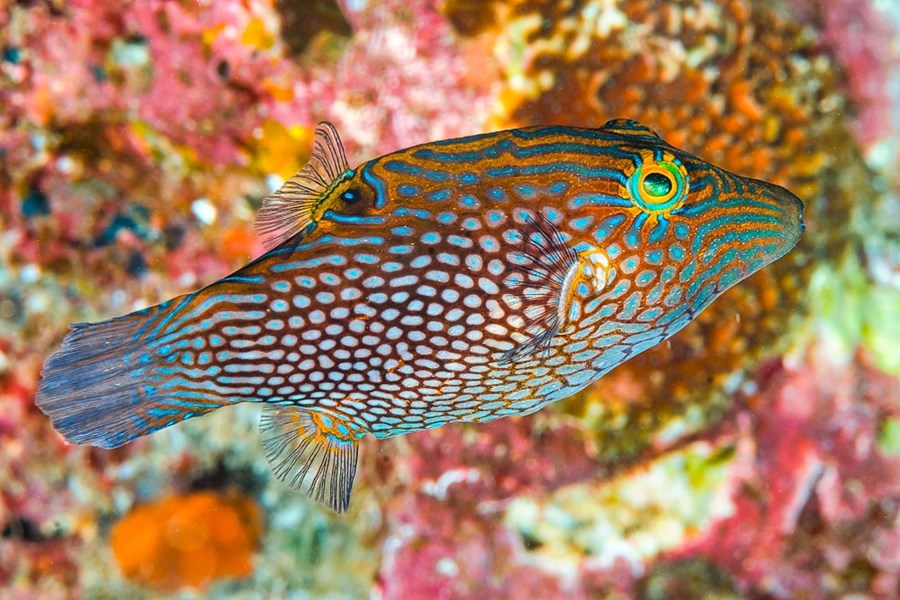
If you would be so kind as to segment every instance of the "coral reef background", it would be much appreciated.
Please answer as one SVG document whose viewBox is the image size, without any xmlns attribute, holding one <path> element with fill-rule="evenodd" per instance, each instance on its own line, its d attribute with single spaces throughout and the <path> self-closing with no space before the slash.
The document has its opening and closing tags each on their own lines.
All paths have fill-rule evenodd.
<svg viewBox="0 0 900 600">
<path fill-rule="evenodd" d="M 900 35 L 900 6 L 891 0 L 431 0 L 145 0 L 0 0 L 0 597 L 179 597 L 452 598 L 623 598 L 900 596 Z M 41 363 L 55 349 L 70 322 L 103 319 L 156 303 L 217 279 L 263 251 L 251 225 L 262 198 L 303 165 L 316 121 L 328 118 L 341 130 L 352 164 L 414 143 L 542 122 L 596 127 L 614 117 L 638 118 L 671 142 L 730 170 L 785 185 L 806 201 L 808 233 L 796 251 L 725 295 L 680 335 L 622 366 L 584 393 L 532 416 L 480 425 L 452 425 L 364 447 L 351 513 L 339 518 L 271 480 L 256 434 L 257 406 L 232 407 L 112 451 L 66 445 L 32 403 Z"/>
</svg>

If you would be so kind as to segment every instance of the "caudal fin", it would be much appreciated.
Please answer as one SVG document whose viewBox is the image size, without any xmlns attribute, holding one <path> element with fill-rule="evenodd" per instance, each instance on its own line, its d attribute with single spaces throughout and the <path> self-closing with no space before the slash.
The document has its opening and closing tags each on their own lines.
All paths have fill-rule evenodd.
<svg viewBox="0 0 900 600">
<path fill-rule="evenodd" d="M 152 320 L 160 320 L 172 305 L 172 300 L 162 305 L 103 322 L 73 324 L 59 351 L 44 363 L 35 403 L 51 420 L 53 426 L 68 442 L 110 448 L 117 447 L 137 438 L 191 417 L 206 413 L 222 405 L 222 400 L 209 392 L 186 392 L 184 385 L 172 385 L 172 375 L 178 372 L 179 353 L 173 350 L 173 345 L 148 333 Z"/>
</svg>

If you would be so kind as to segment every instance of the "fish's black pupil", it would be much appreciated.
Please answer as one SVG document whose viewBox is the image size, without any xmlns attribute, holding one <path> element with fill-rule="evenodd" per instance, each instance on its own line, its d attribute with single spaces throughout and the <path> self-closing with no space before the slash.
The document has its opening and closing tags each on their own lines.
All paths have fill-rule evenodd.
<svg viewBox="0 0 900 600">
<path fill-rule="evenodd" d="M 355 203 L 360 199 L 360 195 L 358 190 L 354 189 L 349 189 L 342 194 L 342 198 L 345 202 L 350 203 Z"/>
<path fill-rule="evenodd" d="M 654 172 L 647 175 L 643 181 L 643 187 L 645 192 L 654 197 L 660 197 L 665 196 L 672 191 L 673 183 L 670 178 L 663 174 Z"/>
</svg>

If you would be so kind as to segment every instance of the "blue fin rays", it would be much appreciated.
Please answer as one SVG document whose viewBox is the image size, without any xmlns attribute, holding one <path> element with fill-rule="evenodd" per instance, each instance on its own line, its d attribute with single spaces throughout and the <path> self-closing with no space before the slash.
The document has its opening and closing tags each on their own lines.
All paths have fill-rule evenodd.
<svg viewBox="0 0 900 600">
<path fill-rule="evenodd" d="M 349 170 L 348 162 L 338 132 L 330 122 L 320 122 L 315 132 L 313 153 L 305 166 L 297 173 L 284 183 L 280 189 L 266 198 L 256 218 L 256 228 L 260 235 L 264 236 L 265 245 L 269 250 L 307 230 L 313 220 L 314 209 L 317 204 Z"/>
<path fill-rule="evenodd" d="M 513 275 L 507 282 L 511 291 L 508 297 L 510 303 L 519 306 L 524 323 L 524 330 L 530 337 L 529 341 L 511 348 L 502 355 L 500 362 L 507 365 L 519 358 L 548 350 L 553 337 L 558 333 L 560 325 L 559 314 L 559 305 L 567 274 L 578 262 L 577 254 L 568 244 L 556 224 L 539 211 L 535 217 L 523 212 L 525 231 L 520 233 L 522 241 L 518 249 L 509 252 Z"/>
<path fill-rule="evenodd" d="M 303 492 L 316 501 L 339 513 L 345 512 L 348 508 L 357 466 L 359 441 L 366 431 L 355 424 L 319 411 L 314 412 L 294 407 L 265 405 L 260 423 L 260 431 L 266 456 L 274 475 L 291 488 Z"/>
</svg>

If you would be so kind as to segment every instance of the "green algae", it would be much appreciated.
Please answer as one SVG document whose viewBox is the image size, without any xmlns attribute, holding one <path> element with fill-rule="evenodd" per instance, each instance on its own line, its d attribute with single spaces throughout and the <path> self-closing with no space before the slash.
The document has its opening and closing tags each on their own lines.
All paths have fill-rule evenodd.
<svg viewBox="0 0 900 600">
<path fill-rule="evenodd" d="M 883 422 L 878 438 L 878 445 L 882 452 L 889 455 L 900 455 L 900 420 L 893 418 L 888 418 Z"/>
<path fill-rule="evenodd" d="M 900 376 L 900 291 L 872 282 L 857 260 L 849 259 L 839 266 L 824 264 L 817 269 L 811 281 L 810 290 L 812 321 L 817 335 L 822 336 L 832 351 L 847 359 L 861 346 L 878 368 L 891 375 Z"/>
</svg>

